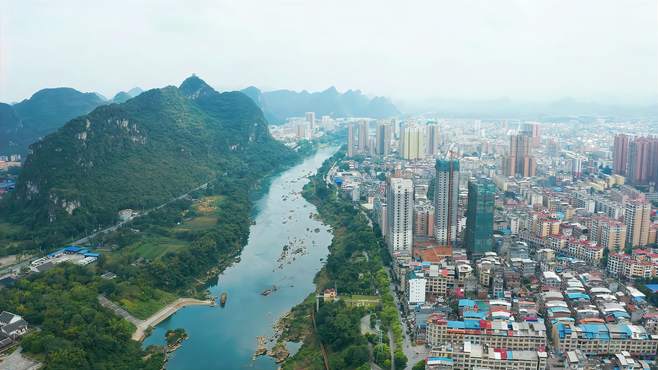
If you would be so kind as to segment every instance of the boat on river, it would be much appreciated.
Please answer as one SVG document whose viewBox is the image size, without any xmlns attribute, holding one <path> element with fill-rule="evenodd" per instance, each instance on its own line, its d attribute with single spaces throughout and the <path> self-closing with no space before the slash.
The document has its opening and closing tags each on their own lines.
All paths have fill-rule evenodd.
<svg viewBox="0 0 658 370">
<path fill-rule="evenodd" d="M 223 292 L 220 297 L 220 304 L 223 308 L 225 306 L 227 299 L 227 293 L 225 292 Z"/>
<path fill-rule="evenodd" d="M 273 285 L 272 288 L 265 289 L 265 290 L 261 292 L 261 295 L 266 296 L 267 296 L 273 292 L 277 290 L 277 289 L 276 285 Z"/>
</svg>

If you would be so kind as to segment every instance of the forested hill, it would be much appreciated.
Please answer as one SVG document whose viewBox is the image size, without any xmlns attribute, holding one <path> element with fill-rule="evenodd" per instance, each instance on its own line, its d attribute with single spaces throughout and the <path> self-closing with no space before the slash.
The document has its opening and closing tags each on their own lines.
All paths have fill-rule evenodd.
<svg viewBox="0 0 658 370">
<path fill-rule="evenodd" d="M 13 105 L 2 104 L 0 116 L 0 132 L 2 136 L 0 140 L 0 154 L 23 153 L 27 151 L 28 146 L 44 136 L 55 131 L 68 121 L 76 117 L 87 113 L 106 102 L 95 93 L 84 93 L 71 88 L 49 88 L 38 91 L 31 97 Z"/>
<path fill-rule="evenodd" d="M 253 86 L 241 90 L 255 101 L 263 111 L 267 119 L 273 124 L 283 123 L 286 118 L 303 116 L 305 112 L 314 111 L 317 117 L 324 115 L 330 115 L 334 117 L 361 117 L 384 118 L 399 115 L 400 113 L 392 102 L 384 97 L 376 97 L 371 99 L 358 90 L 349 90 L 342 94 L 332 87 L 321 92 L 310 93 L 306 91 L 298 92 L 287 90 L 279 90 L 264 92 Z"/>
<path fill-rule="evenodd" d="M 54 240 L 63 236 L 74 236 L 97 227 L 114 223 L 119 210 L 129 208 L 140 210 L 151 208 L 219 176 L 224 177 L 255 178 L 271 172 L 277 166 L 295 161 L 297 154 L 276 141 L 270 136 L 265 119 L 261 111 L 251 99 L 239 92 L 218 93 L 196 76 L 185 80 L 179 88 L 171 86 L 147 91 L 124 103 L 100 106 L 87 115 L 73 119 L 55 133 L 32 146 L 33 152 L 27 159 L 18 181 L 16 190 L 4 207 L 14 221 L 37 229 Z"/>
</svg>

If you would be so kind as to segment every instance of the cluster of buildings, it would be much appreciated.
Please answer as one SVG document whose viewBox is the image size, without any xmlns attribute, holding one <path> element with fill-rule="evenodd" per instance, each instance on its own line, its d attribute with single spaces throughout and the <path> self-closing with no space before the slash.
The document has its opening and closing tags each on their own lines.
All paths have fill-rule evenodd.
<svg viewBox="0 0 658 370">
<path fill-rule="evenodd" d="M 0 351 L 10 346 L 28 331 L 28 323 L 20 316 L 6 311 L 0 312 Z"/>
<path fill-rule="evenodd" d="M 100 255 L 99 253 L 89 251 L 88 249 L 76 246 L 68 246 L 66 247 L 51 253 L 35 260 L 30 263 L 30 269 L 34 272 L 43 272 L 52 269 L 56 265 L 64 262 L 68 262 L 83 266 L 96 262 Z"/>
<path fill-rule="evenodd" d="M 295 117 L 289 118 L 285 124 L 281 125 L 273 125 L 269 127 L 270 132 L 274 138 L 290 145 L 294 145 L 301 140 L 312 140 L 321 137 L 327 132 L 335 130 L 339 125 L 343 125 L 354 120 L 349 118 L 341 118 L 335 119 L 327 115 L 317 118 L 315 112 L 306 112 L 304 117 Z"/>
<path fill-rule="evenodd" d="M 369 212 L 379 227 L 394 261 L 393 273 L 397 280 L 408 330 L 416 343 L 428 346 L 427 369 L 494 368 L 498 369 L 625 368 L 641 368 L 652 363 L 658 350 L 657 311 L 636 287 L 639 280 L 656 278 L 658 259 L 655 174 L 658 169 L 658 152 L 654 147 L 656 126 L 648 122 L 611 122 L 601 119 L 585 122 L 542 122 L 414 119 L 405 121 L 389 120 L 356 120 L 347 123 L 347 157 L 329 175 L 345 194 Z M 629 135 L 614 135 L 625 130 Z"/>
</svg>

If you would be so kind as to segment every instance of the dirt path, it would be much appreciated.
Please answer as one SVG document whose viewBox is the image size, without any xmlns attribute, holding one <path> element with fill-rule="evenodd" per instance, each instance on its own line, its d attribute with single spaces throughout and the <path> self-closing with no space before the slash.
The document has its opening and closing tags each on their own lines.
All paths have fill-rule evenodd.
<svg viewBox="0 0 658 370">
<path fill-rule="evenodd" d="M 158 324 L 163 321 L 183 307 L 194 305 L 212 305 L 212 301 L 208 300 L 201 300 L 190 298 L 180 298 L 166 306 L 145 320 L 137 319 L 117 304 L 111 301 L 102 295 L 98 295 L 99 304 L 111 310 L 117 315 L 122 317 L 136 326 L 136 331 L 132 334 L 132 339 L 136 341 L 142 341 L 145 337 L 146 330 L 150 327 L 154 327 Z"/>
<path fill-rule="evenodd" d="M 213 303 L 209 300 L 201 300 L 190 298 L 179 298 L 156 313 L 147 319 L 138 324 L 135 332 L 132 336 L 132 340 L 141 341 L 145 338 L 145 331 L 150 327 L 154 327 L 158 324 L 166 319 L 180 309 L 187 306 L 196 305 L 210 305 Z"/>
</svg>

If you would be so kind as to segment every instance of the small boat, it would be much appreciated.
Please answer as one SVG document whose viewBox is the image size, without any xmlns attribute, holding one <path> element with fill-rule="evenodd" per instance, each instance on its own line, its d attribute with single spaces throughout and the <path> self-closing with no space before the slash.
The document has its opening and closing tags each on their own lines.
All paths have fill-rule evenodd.
<svg viewBox="0 0 658 370">
<path fill-rule="evenodd" d="M 265 290 L 261 292 L 261 295 L 266 296 L 267 296 L 278 289 L 277 288 L 274 284 L 272 287 L 272 288 L 265 289 Z"/>
<path fill-rule="evenodd" d="M 225 292 L 223 292 L 220 297 L 220 303 L 222 307 L 224 307 L 226 303 L 227 299 L 227 293 Z"/>
</svg>

